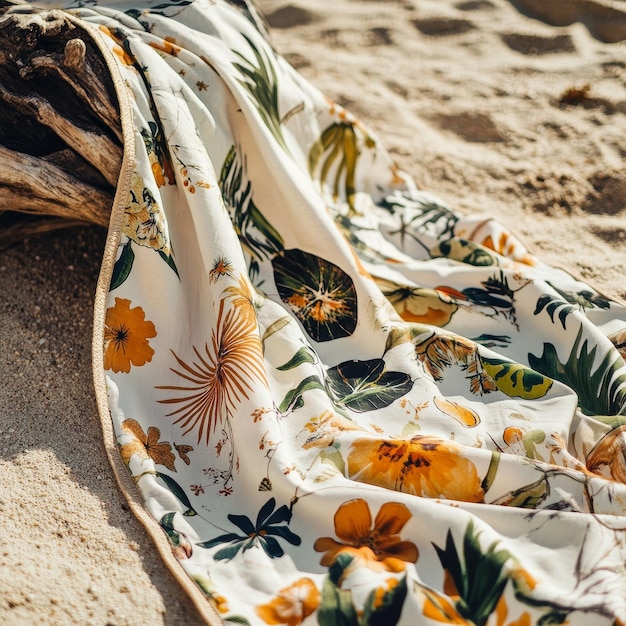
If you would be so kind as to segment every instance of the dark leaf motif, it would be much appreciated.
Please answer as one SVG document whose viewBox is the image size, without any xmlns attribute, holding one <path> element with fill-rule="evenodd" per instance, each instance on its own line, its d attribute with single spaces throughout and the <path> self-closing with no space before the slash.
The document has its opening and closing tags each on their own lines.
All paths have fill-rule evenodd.
<svg viewBox="0 0 626 626">
<path fill-rule="evenodd" d="M 626 376 L 623 360 L 617 350 L 609 349 L 599 363 L 596 362 L 597 344 L 590 348 L 588 339 L 582 340 L 583 328 L 581 325 L 567 361 L 561 363 L 555 345 L 544 342 L 541 357 L 528 353 L 529 363 L 532 368 L 568 385 L 578 394 L 579 404 L 582 409 L 590 414 L 609 416 L 626 413 Z"/>
<path fill-rule="evenodd" d="M 210 540 L 196 544 L 203 548 L 212 548 L 222 544 L 230 544 L 216 552 L 212 557 L 216 560 L 232 560 L 240 551 L 244 552 L 254 547 L 259 547 L 271 558 L 278 558 L 284 555 L 284 550 L 275 536 L 293 545 L 300 545 L 302 539 L 281 522 L 290 522 L 292 515 L 291 509 L 284 505 L 275 510 L 276 502 L 272 496 L 260 509 L 255 524 L 245 515 L 228 514 L 228 520 L 244 534 L 226 533 Z"/>
<path fill-rule="evenodd" d="M 322 258 L 297 248 L 284 251 L 273 258 L 272 263 L 277 289 L 282 301 L 289 306 L 302 325 L 309 336 L 316 341 L 324 342 L 352 335 L 357 325 L 357 293 L 351 277 L 336 265 Z"/>
<path fill-rule="evenodd" d="M 365 361 L 352 360 L 344 362 L 328 370 L 326 379 L 328 390 L 337 403 L 356 412 L 364 412 L 384 408 L 406 394 L 411 390 L 413 382 L 408 374 L 401 372 L 385 370 L 385 363 L 383 359 L 373 359 Z"/>
<path fill-rule="evenodd" d="M 165 484 L 166 486 L 187 509 L 183 514 L 186 516 L 193 516 L 197 514 L 193 508 L 189 499 L 180 485 L 172 478 L 168 475 L 160 472 L 156 472 L 157 477 L 161 479 Z"/>
<path fill-rule="evenodd" d="M 226 624 L 237 624 L 241 626 L 250 626 L 250 622 L 244 617 L 240 616 L 229 616 L 223 619 Z"/>
<path fill-rule="evenodd" d="M 191 556 L 192 549 L 185 534 L 177 531 L 174 526 L 175 512 L 171 512 L 164 515 L 161 519 L 159 523 L 167 535 L 172 548 L 182 548 L 187 557 Z"/>
<path fill-rule="evenodd" d="M 493 542 L 486 550 L 481 547 L 479 540 L 479 533 L 474 531 L 473 521 L 469 521 L 464 535 L 461 556 L 457 550 L 452 534 L 448 530 L 445 549 L 433 544 L 441 564 L 455 588 L 459 598 L 455 601 L 455 607 L 459 614 L 478 626 L 484 626 L 495 609 L 507 583 L 508 579 L 503 567 L 512 557 L 508 551 L 498 548 L 498 541 Z"/>
<path fill-rule="evenodd" d="M 167 254 L 161 250 L 157 251 L 161 257 L 174 272 L 177 276 L 179 279 L 180 277 L 177 267 L 171 254 Z"/>
<path fill-rule="evenodd" d="M 281 236 L 266 218 L 254 202 L 252 184 L 248 180 L 244 185 L 244 170 L 234 144 L 230 149 L 225 159 L 220 173 L 219 184 L 225 204 L 229 209 L 234 228 L 244 248 L 253 258 L 252 262 L 257 263 L 254 259 L 261 260 L 284 250 L 284 243 Z"/>
<path fill-rule="evenodd" d="M 382 598 L 377 595 L 377 589 L 371 592 L 366 601 L 363 614 L 360 623 L 363 626 L 394 626 L 399 622 L 403 606 L 407 593 L 407 581 L 405 575 L 393 586 L 382 595 Z"/>
<path fill-rule="evenodd" d="M 111 292 L 122 284 L 128 277 L 132 268 L 135 256 L 131 246 L 131 241 L 129 241 L 123 245 L 121 254 L 115 263 L 113 269 L 110 287 Z"/>
<path fill-rule="evenodd" d="M 554 317 L 556 312 L 558 311 L 558 317 L 563 328 L 566 329 L 566 325 L 565 322 L 568 315 L 576 310 L 573 306 L 564 302 L 560 297 L 556 297 L 548 294 L 544 294 L 538 299 L 534 313 L 534 315 L 538 315 L 545 309 L 549 315 L 552 322 L 554 323 Z"/>
</svg>

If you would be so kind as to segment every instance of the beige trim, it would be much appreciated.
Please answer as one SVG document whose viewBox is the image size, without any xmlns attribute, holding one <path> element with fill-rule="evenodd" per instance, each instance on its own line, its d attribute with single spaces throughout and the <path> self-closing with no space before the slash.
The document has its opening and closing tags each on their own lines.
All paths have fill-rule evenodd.
<svg viewBox="0 0 626 626">
<path fill-rule="evenodd" d="M 103 56 L 111 75 L 119 103 L 124 149 L 123 159 L 110 218 L 109 227 L 95 294 L 92 345 L 92 368 L 96 399 L 103 434 L 105 450 L 119 486 L 136 518 L 142 523 L 169 570 L 190 598 L 200 615 L 209 626 L 221 626 L 224 622 L 212 603 L 193 581 L 173 555 L 168 540 L 157 522 L 145 509 L 139 492 L 119 454 L 109 408 L 106 381 L 103 365 L 104 357 L 103 335 L 108 292 L 120 238 L 123 214 L 135 166 L 135 134 L 129 95 L 115 58 L 101 38 L 100 30 L 96 27 L 69 14 L 68 18 L 89 33 Z"/>
</svg>

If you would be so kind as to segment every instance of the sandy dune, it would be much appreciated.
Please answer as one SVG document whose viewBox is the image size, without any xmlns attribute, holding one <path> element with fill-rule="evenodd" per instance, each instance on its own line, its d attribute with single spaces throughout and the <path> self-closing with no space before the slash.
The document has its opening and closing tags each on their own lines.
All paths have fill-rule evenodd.
<svg viewBox="0 0 626 626">
<path fill-rule="evenodd" d="M 626 175 L 623 167 L 626 149 L 626 0 L 315 0 L 262 0 L 277 48 L 309 79 L 372 127 L 402 167 L 427 188 L 464 212 L 495 216 L 513 228 L 544 259 L 570 268 L 610 295 L 626 299 Z M 104 625 L 200 624 L 198 617 L 119 494 L 103 450 L 91 382 L 90 344 L 92 300 L 105 233 L 88 227 L 40 237 L 0 254 L 0 601 L 0 623 L 11 625 L 51 624 Z"/>
</svg>

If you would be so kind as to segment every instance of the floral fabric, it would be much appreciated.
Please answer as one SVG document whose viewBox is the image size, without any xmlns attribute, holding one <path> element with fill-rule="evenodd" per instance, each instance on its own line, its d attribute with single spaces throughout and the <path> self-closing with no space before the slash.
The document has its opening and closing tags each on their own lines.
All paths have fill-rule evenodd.
<svg viewBox="0 0 626 626">
<path fill-rule="evenodd" d="M 626 310 L 566 273 L 542 263 L 496 221 L 462 216 L 419 188 L 395 166 L 374 134 L 351 114 L 319 93 L 274 52 L 255 11 L 244 3 L 219 0 L 64 3 L 74 16 L 93 26 L 97 43 L 114 54 L 133 122 L 135 158 L 122 203 L 113 210 L 115 263 L 102 270 L 109 285 L 107 305 L 95 314 L 103 324 L 103 361 L 94 365 L 107 376 L 109 409 L 120 453 L 150 513 L 168 539 L 174 556 L 227 624 L 457 624 L 524 626 L 532 624 L 621 624 L 626 622 Z"/>
</svg>

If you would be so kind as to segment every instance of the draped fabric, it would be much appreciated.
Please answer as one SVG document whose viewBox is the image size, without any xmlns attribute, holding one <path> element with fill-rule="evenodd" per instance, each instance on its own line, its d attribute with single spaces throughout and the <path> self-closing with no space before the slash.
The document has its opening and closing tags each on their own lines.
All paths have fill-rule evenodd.
<svg viewBox="0 0 626 626">
<path fill-rule="evenodd" d="M 498 626 L 541 624 L 621 624 L 626 622 L 626 309 L 564 271 L 545 265 L 495 220 L 463 216 L 417 186 L 396 167 L 371 129 L 312 87 L 275 52 L 253 7 L 223 0 L 156 0 L 152 2 L 39 2 L 43 9 L 61 5 L 88 28 L 108 60 L 118 89 L 126 153 L 111 221 L 94 320 L 96 387 L 107 381 L 101 418 L 112 427 L 118 451 L 152 519 L 147 526 L 167 539 L 180 576 L 193 581 L 210 621 L 243 624 L 468 624 Z"/>
</svg>

